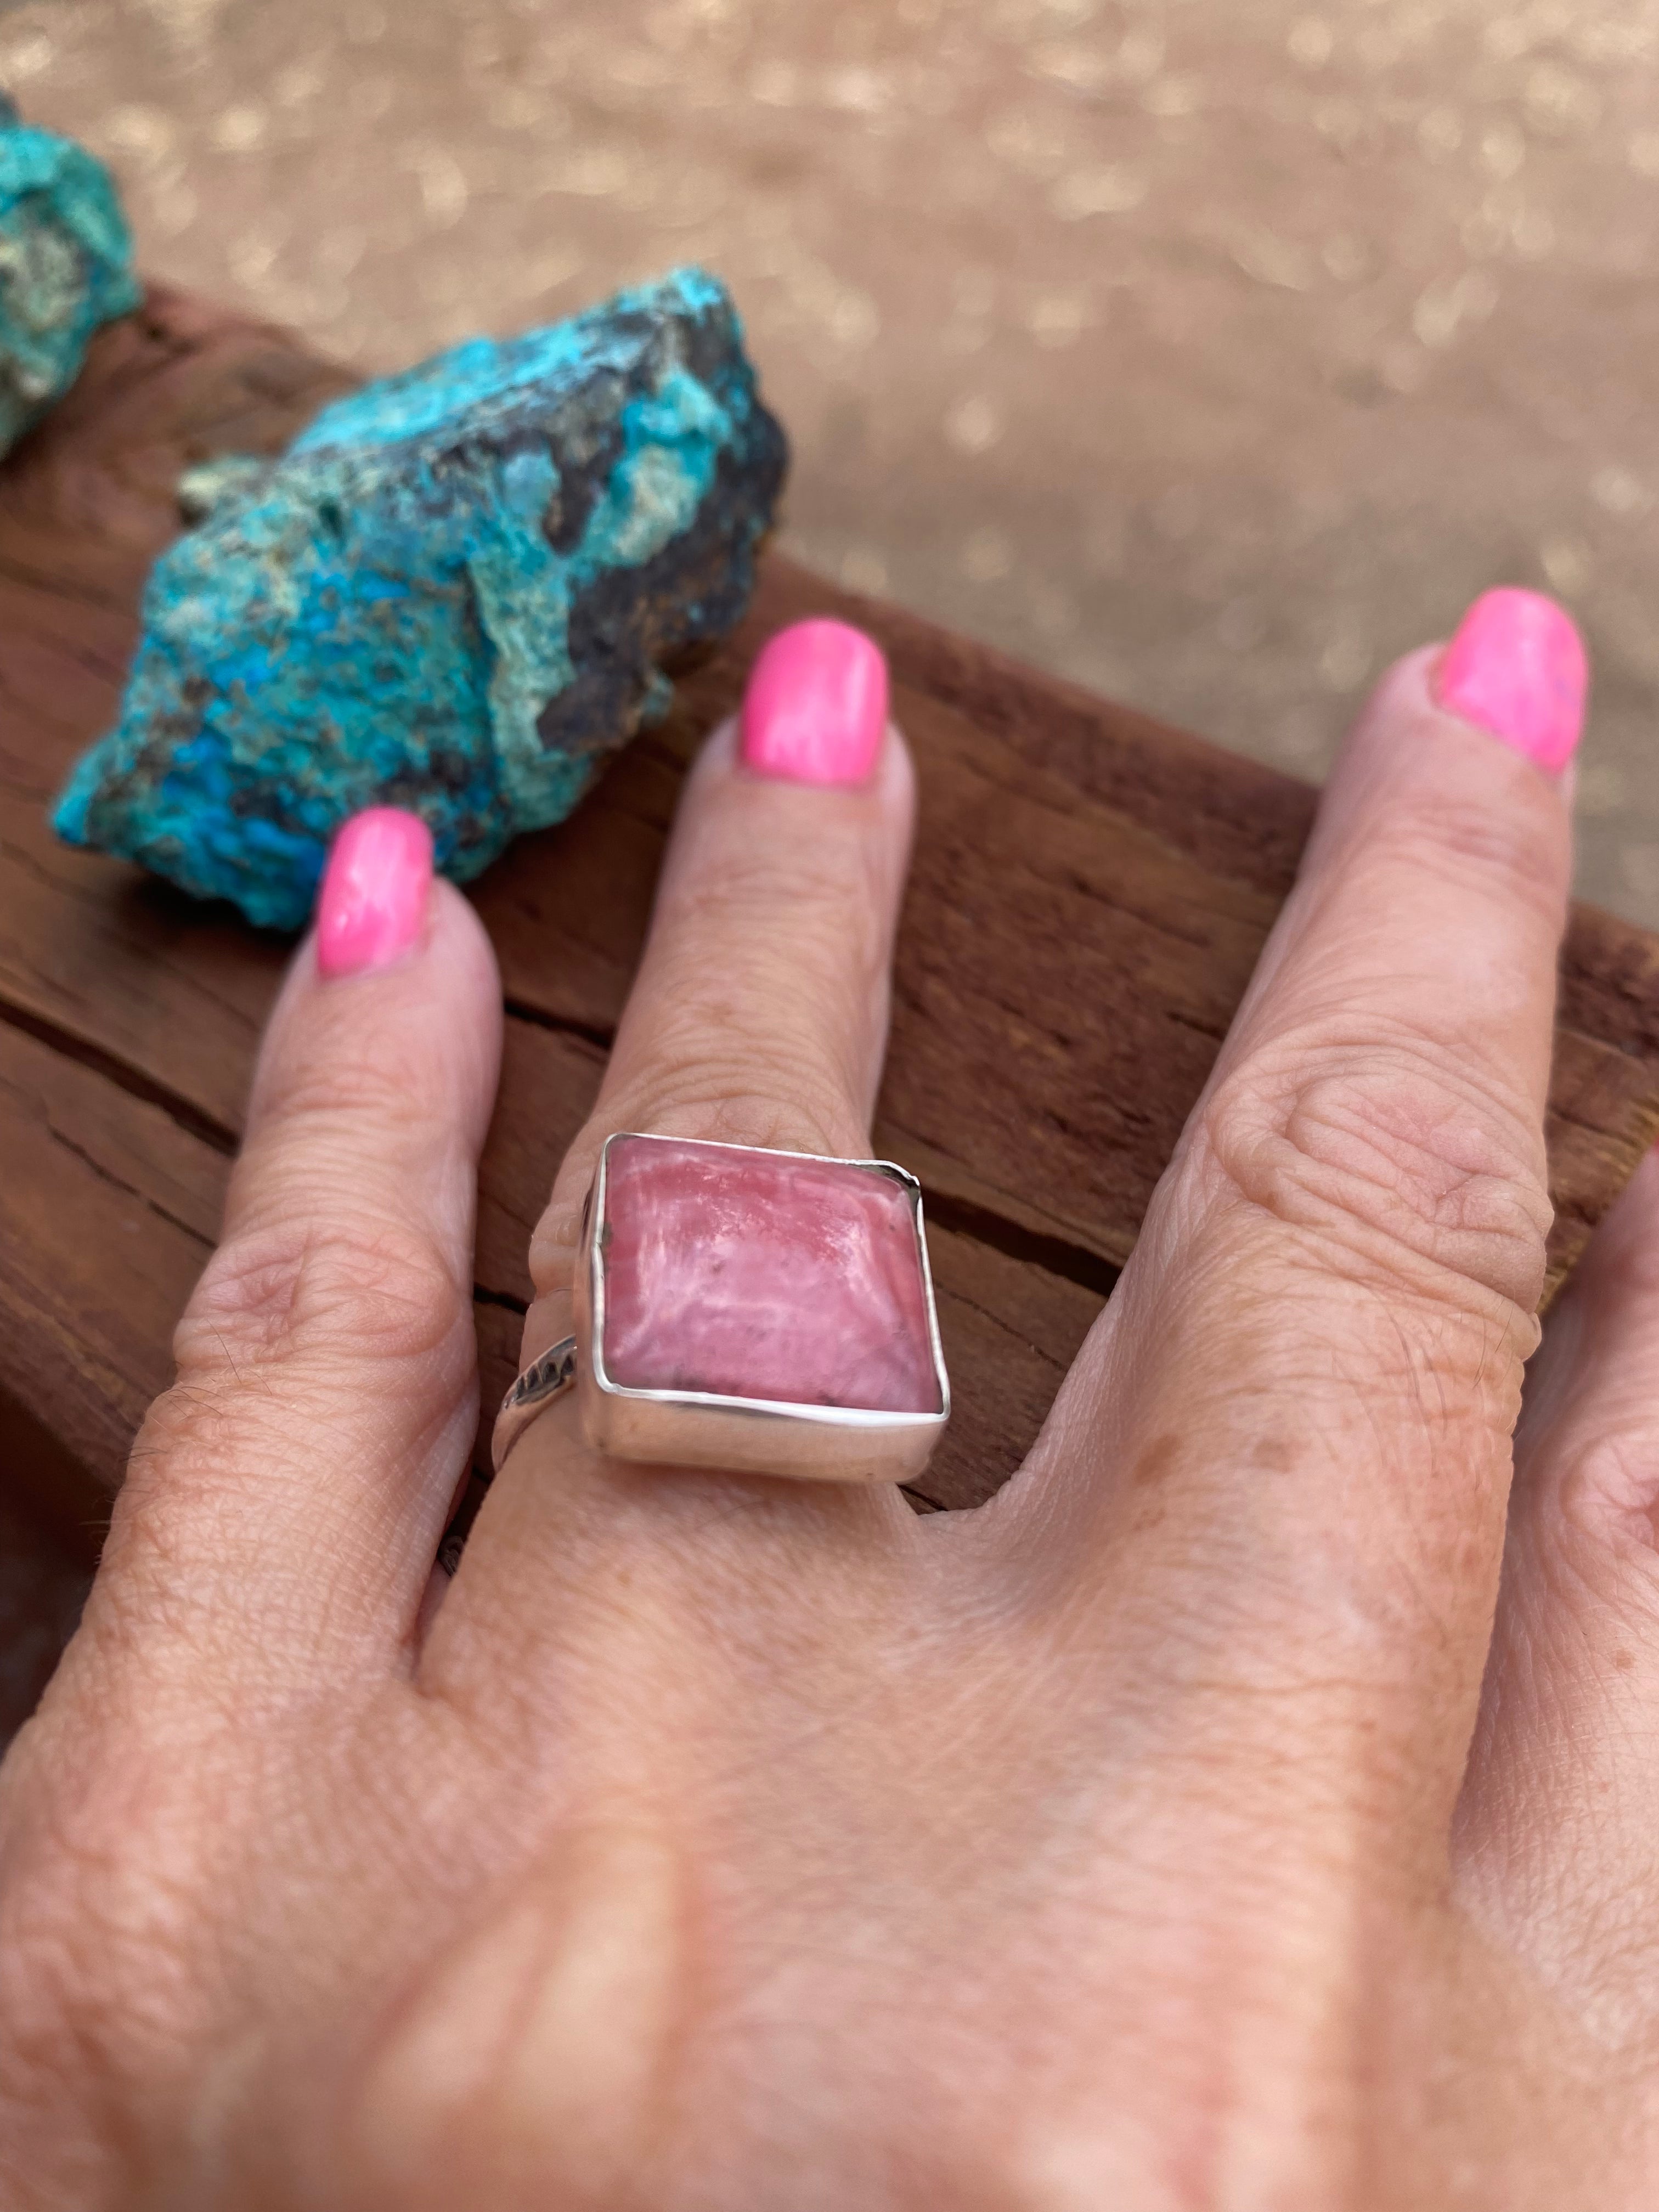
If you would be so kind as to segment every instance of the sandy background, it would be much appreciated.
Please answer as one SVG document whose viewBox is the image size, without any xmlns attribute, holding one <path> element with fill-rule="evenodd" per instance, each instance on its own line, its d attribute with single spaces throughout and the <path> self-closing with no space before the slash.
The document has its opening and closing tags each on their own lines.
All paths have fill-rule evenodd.
<svg viewBox="0 0 1659 2212">
<path fill-rule="evenodd" d="M 1659 7 L 1625 0 L 1349 0 L 1321 9 L 1267 0 L 35 0 L 0 7 L 0 76 L 35 118 L 83 137 L 118 170 L 149 268 L 293 323 L 365 368 L 400 363 L 474 329 L 508 330 L 573 310 L 625 279 L 700 258 L 735 287 L 769 392 L 798 445 L 787 534 L 819 566 L 1300 773 L 1318 774 L 1370 677 L 1395 653 L 1449 629 L 1468 596 L 1494 580 L 1547 585 L 1579 612 L 1593 641 L 1599 684 L 1582 789 L 1582 882 L 1595 896 L 1659 926 L 1659 292 L 1650 264 L 1659 199 Z"/>
</svg>

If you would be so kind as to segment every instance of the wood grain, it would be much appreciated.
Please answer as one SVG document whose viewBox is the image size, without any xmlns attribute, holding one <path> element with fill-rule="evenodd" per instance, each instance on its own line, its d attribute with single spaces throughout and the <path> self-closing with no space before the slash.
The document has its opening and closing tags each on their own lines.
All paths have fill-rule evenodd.
<svg viewBox="0 0 1659 2212">
<path fill-rule="evenodd" d="M 674 715 L 622 758 L 572 823 L 520 842 L 476 890 L 501 962 L 508 1015 L 505 1079 L 482 1175 L 476 1305 L 486 1404 L 510 1379 L 526 1284 L 524 1250 L 560 1152 L 588 1108 L 637 956 L 682 769 L 704 731 L 737 702 L 748 659 L 771 628 L 810 611 L 848 614 L 882 639 L 921 776 L 922 825 L 899 951 L 892 1045 L 876 1142 L 923 1176 L 959 1418 L 927 1485 L 927 1503 L 958 1507 L 987 1497 L 1020 1460 L 1122 1261 L 1291 880 L 1316 799 L 1305 787 L 1013 664 L 895 609 L 858 601 L 774 556 L 742 635 L 683 683 Z M 104 334 L 72 398 L 0 469 L 0 1433 L 6 1482 L 82 1542 L 116 1485 L 144 1404 L 168 1380 L 171 1326 L 211 1244 L 258 1039 L 288 948 L 116 865 L 64 850 L 46 829 L 45 806 L 78 750 L 112 720 L 149 563 L 179 527 L 173 491 L 185 463 L 229 450 L 274 451 L 346 378 L 287 337 L 159 290 L 143 314 Z M 1566 947 L 1549 1138 L 1558 1217 L 1551 1255 L 1553 1289 L 1659 1127 L 1659 944 L 1607 915 L 1579 908 Z"/>
</svg>

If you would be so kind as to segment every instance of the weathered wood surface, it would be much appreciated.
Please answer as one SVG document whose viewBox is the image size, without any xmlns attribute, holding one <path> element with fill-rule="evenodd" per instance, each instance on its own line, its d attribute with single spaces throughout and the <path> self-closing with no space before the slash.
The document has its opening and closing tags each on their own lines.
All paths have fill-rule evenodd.
<svg viewBox="0 0 1659 2212">
<path fill-rule="evenodd" d="M 686 683 L 671 722 L 629 751 L 571 823 L 520 843 L 476 890 L 501 962 L 508 1011 L 506 1080 L 484 1165 L 476 1279 L 485 1403 L 509 1380 L 526 1285 L 524 1249 L 558 1155 L 591 1100 L 637 954 L 680 771 L 700 733 L 737 702 L 747 659 L 773 626 L 807 611 L 850 611 L 886 645 L 922 781 L 921 833 L 900 949 L 891 1053 L 876 1139 L 927 1183 L 945 1334 L 961 1412 L 926 1490 L 945 1506 L 979 1500 L 1016 1464 L 1117 1271 L 1291 878 L 1314 803 L 1307 787 L 1026 670 L 897 611 L 857 601 L 774 557 L 743 635 Z M 70 401 L 0 470 L 0 1466 L 12 1491 L 70 1528 L 94 1528 L 146 1401 L 168 1380 L 170 1328 L 211 1244 L 257 1040 L 287 949 L 137 874 L 56 845 L 44 809 L 76 752 L 112 720 L 149 562 L 178 526 L 173 489 L 185 462 L 228 450 L 272 450 L 347 380 L 284 336 L 160 294 L 143 315 L 105 334 Z M 1560 1278 L 1659 1127 L 1659 943 L 1607 915 L 1580 908 L 1567 945 L 1550 1142 L 1557 1210 L 1551 1283 Z"/>
</svg>

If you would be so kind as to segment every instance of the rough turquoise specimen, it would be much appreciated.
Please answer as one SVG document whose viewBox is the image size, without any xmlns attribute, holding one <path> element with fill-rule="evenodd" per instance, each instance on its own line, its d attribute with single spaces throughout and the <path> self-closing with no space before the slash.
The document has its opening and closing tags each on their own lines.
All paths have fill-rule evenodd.
<svg viewBox="0 0 1659 2212">
<path fill-rule="evenodd" d="M 566 817 L 604 762 L 672 698 L 663 662 L 740 620 L 787 465 L 784 434 L 760 401 L 734 307 L 719 282 L 695 269 L 616 298 L 568 323 L 505 342 L 479 339 L 331 404 L 275 464 L 232 456 L 186 478 L 185 501 L 203 519 L 156 563 L 146 596 L 143 635 L 117 728 L 82 758 L 58 803 L 54 822 L 65 839 L 136 860 L 198 896 L 232 898 L 255 923 L 292 929 L 305 923 L 331 836 L 347 817 L 370 803 L 410 807 L 429 823 L 441 869 L 459 881 L 475 876 L 515 835 Z"/>
<path fill-rule="evenodd" d="M 21 124 L 12 104 L 0 94 L 0 453 L 3 453 L 76 380 L 94 330 L 138 306 L 143 294 L 133 273 L 131 240 L 112 179 L 95 156 L 68 139 Z"/>
</svg>

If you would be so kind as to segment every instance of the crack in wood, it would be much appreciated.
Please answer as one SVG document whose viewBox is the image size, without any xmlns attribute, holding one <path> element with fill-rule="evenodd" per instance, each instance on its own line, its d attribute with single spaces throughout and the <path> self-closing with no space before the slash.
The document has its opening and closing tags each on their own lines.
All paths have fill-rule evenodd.
<svg viewBox="0 0 1659 2212">
<path fill-rule="evenodd" d="M 1121 1267 L 1098 1254 L 1064 1238 L 1029 1228 L 961 1196 L 924 1188 L 924 1212 L 927 1221 L 1013 1259 L 1036 1266 L 1047 1273 L 1071 1281 L 1103 1298 L 1109 1297 L 1121 1274 Z"/>
<path fill-rule="evenodd" d="M 1224 1042 L 1228 1031 L 1228 1025 L 1206 1024 L 1177 1006 L 1171 1005 L 1164 1008 L 1165 1018 L 1174 1024 L 1201 1037 L 1208 1043 L 1218 1048 Z"/>
<path fill-rule="evenodd" d="M 70 569 L 34 568 L 9 556 L 0 554 L 0 580 L 42 595 L 131 618 L 131 601 L 119 591 L 100 591 L 88 578 L 76 577 Z M 119 684 L 126 671 L 70 641 L 63 641 L 55 630 L 50 639 L 55 650 L 61 643 L 66 657 L 85 671 Z"/>
<path fill-rule="evenodd" d="M 1012 1338 L 1062 1381 L 1069 1369 L 1069 1362 L 1034 1340 L 1029 1334 L 1018 1328 L 1005 1314 L 968 1294 L 958 1283 L 949 1285 L 936 1285 L 942 1304 L 947 1297 L 951 1306 L 963 1308 L 976 1316 L 1002 1335 Z"/>
<path fill-rule="evenodd" d="M 94 1175 L 110 1187 L 128 1196 L 150 1213 L 181 1232 L 210 1255 L 215 1248 L 214 1240 L 113 1171 L 88 1150 L 58 1127 L 48 1115 L 46 1125 L 49 1139 L 82 1162 Z"/>
<path fill-rule="evenodd" d="M 1547 1122 L 1578 1131 L 1600 1141 L 1605 1141 L 1608 1133 L 1605 1125 L 1589 1120 L 1565 1105 L 1552 1100 L 1547 1109 Z M 1638 1152 L 1646 1148 L 1638 1142 L 1635 1147 Z M 1650 1120 L 1653 1116 L 1648 1115 L 1642 1118 Z"/>
<path fill-rule="evenodd" d="M 577 1018 L 562 1015 L 516 998 L 507 998 L 503 1003 L 506 1017 L 553 1033 L 572 1037 L 608 1054 L 614 1046 L 615 1028 L 583 1021 Z"/>
<path fill-rule="evenodd" d="M 101 903 L 98 891 L 56 873 L 13 839 L 0 838 L 0 860 L 8 867 L 20 867 L 55 896 L 76 899 L 89 908 L 97 908 Z M 52 794 L 49 790 L 25 795 L 28 803 L 44 805 Z"/>
<path fill-rule="evenodd" d="M 5 773 L 0 773 L 0 792 L 22 804 L 44 807 L 53 796 L 53 787 L 49 785 L 29 785 L 22 783 Z M 6 692 L 3 682 L 0 680 L 0 708 L 3 708 L 6 700 Z"/>
<path fill-rule="evenodd" d="M 0 1022 L 105 1079 L 127 1095 L 161 1110 L 183 1130 L 224 1158 L 234 1157 L 240 1140 L 237 1133 L 201 1110 L 190 1101 L 110 1052 L 76 1035 L 74 1031 L 0 995 Z"/>
</svg>

